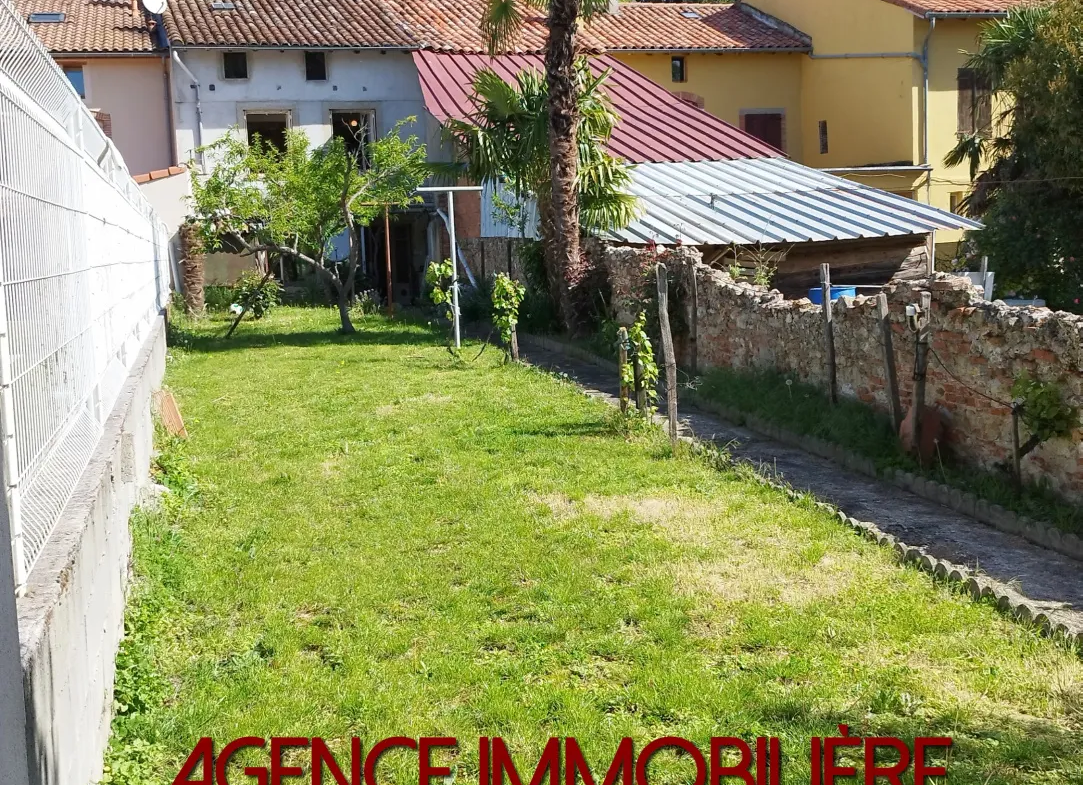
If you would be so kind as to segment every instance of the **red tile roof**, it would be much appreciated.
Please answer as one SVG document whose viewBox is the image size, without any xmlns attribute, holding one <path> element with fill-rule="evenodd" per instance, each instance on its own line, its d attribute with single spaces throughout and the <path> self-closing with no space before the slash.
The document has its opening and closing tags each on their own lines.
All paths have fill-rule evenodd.
<svg viewBox="0 0 1083 785">
<path fill-rule="evenodd" d="M 809 38 L 782 22 L 742 4 L 687 4 L 666 2 L 620 3 L 617 13 L 598 16 L 586 24 L 585 31 L 601 48 L 608 50 L 788 50 L 807 51 L 812 47 Z"/>
<path fill-rule="evenodd" d="M 629 67 L 607 55 L 592 59 L 591 66 L 595 72 L 612 69 L 604 88 L 620 118 L 608 144 L 609 152 L 633 163 L 745 159 L 783 156 L 781 152 L 723 121 L 683 101 Z M 466 119 L 473 109 L 471 83 L 477 71 L 489 67 L 509 82 L 520 72 L 527 69 L 543 70 L 543 58 L 538 54 L 490 56 L 475 54 L 459 54 L 418 51 L 413 53 L 427 109 L 440 123 L 451 117 Z"/>
<path fill-rule="evenodd" d="M 922 16 L 942 14 L 967 14 L 978 15 L 1005 14 L 1011 9 L 1036 1 L 1034 0 L 885 0 Z"/>
<path fill-rule="evenodd" d="M 393 17 L 388 8 L 381 0 L 233 0 L 233 10 L 212 10 L 212 0 L 172 0 L 165 15 L 166 29 L 171 42 L 179 46 L 292 47 L 335 47 L 416 48 L 415 40 L 406 30 L 403 22 Z"/>
<path fill-rule="evenodd" d="M 16 11 L 26 19 L 33 13 L 65 13 L 65 21 L 53 23 L 29 23 L 30 27 L 50 52 L 60 54 L 153 52 L 155 48 L 151 32 L 141 9 L 133 14 L 131 0 L 13 0 Z"/>
<path fill-rule="evenodd" d="M 486 0 L 240 0 L 234 0 L 235 10 L 212 10 L 212 0 L 173 0 L 164 18 L 170 40 L 180 46 L 398 47 L 469 53 L 488 53 L 488 43 L 480 28 Z M 604 14 L 580 26 L 579 45 L 584 52 L 599 52 L 609 49 L 725 49 L 742 50 L 787 49 L 806 51 L 811 47 L 807 37 L 764 14 L 744 6 L 724 4 L 622 3 L 616 15 Z M 542 53 L 547 35 L 545 13 L 524 2 L 525 18 L 520 36 L 504 50 L 508 53 Z"/>
<path fill-rule="evenodd" d="M 154 170 L 148 173 L 137 174 L 132 176 L 134 182 L 141 184 L 182 174 L 188 171 L 185 165 L 181 165 L 168 167 L 164 169 Z"/>
<path fill-rule="evenodd" d="M 460 52 L 488 53 L 488 43 L 481 31 L 481 21 L 486 2 L 482 0 L 382 0 L 391 14 L 403 22 L 418 48 Z M 506 54 L 543 52 L 548 32 L 545 13 L 523 2 L 524 17 L 522 29 L 517 39 L 506 48 Z M 589 52 L 599 50 L 581 35 L 580 46 Z"/>
</svg>

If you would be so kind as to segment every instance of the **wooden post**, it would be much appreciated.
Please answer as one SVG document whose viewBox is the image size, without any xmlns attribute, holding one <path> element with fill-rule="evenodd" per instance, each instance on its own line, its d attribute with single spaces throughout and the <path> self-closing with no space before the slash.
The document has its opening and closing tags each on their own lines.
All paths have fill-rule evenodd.
<svg viewBox="0 0 1083 785">
<path fill-rule="evenodd" d="M 638 348 L 633 348 L 633 355 L 634 396 L 637 410 L 644 414 L 647 408 L 647 399 L 643 381 L 643 367 L 639 355 Z"/>
<path fill-rule="evenodd" d="M 385 250 L 385 258 L 387 282 L 387 312 L 388 316 L 393 316 L 394 310 L 392 272 L 390 245 L 389 218 L 389 208 L 385 205 L 384 210 Z"/>
<path fill-rule="evenodd" d="M 1012 449 L 1013 471 L 1013 479 L 1017 486 L 1020 486 L 1022 482 L 1021 473 L 1021 458 L 1019 428 L 1019 423 L 1022 407 L 1022 400 L 1013 400 L 1011 408 L 1012 418 Z"/>
<path fill-rule="evenodd" d="M 666 413 L 669 418 L 669 441 L 675 448 L 677 444 L 677 356 L 673 350 L 673 334 L 669 328 L 669 284 L 666 274 L 666 268 L 665 264 L 660 264 L 655 268 L 658 281 L 658 325 L 662 333 L 662 354 L 665 358 L 666 364 Z"/>
<path fill-rule="evenodd" d="M 826 356 L 826 369 L 828 384 L 829 398 L 832 404 L 837 404 L 837 392 L 835 350 L 833 335 L 830 268 L 828 263 L 820 264 L 820 273 L 822 296 L 822 307 L 824 326 L 824 333 Z"/>
<path fill-rule="evenodd" d="M 690 356 L 689 360 L 690 370 L 693 376 L 698 375 L 698 285 L 695 264 L 689 265 L 690 277 L 690 302 L 691 315 L 689 329 L 690 336 L 689 341 Z"/>
<path fill-rule="evenodd" d="M 921 428 L 925 403 L 926 383 L 929 343 L 929 314 L 931 310 L 931 293 L 922 291 L 920 301 L 921 313 L 917 315 L 918 325 L 916 337 L 916 350 L 914 374 L 914 383 L 912 429 L 912 444 L 920 459 L 921 451 Z"/>
<path fill-rule="evenodd" d="M 889 404 L 895 433 L 898 434 L 904 417 L 902 410 L 893 347 L 893 337 L 889 317 L 889 308 L 886 294 L 881 292 L 877 298 L 877 316 L 881 329 L 881 336 L 885 369 L 885 380 Z"/>
<path fill-rule="evenodd" d="M 627 413 L 629 398 L 629 391 L 627 383 L 625 381 L 624 370 L 627 366 L 628 362 L 628 329 L 622 326 L 619 330 L 618 335 L 618 346 L 619 380 L 620 389 L 619 396 L 621 414 Z"/>
<path fill-rule="evenodd" d="M 513 362 L 519 362 L 519 349 L 517 337 L 517 330 L 515 325 L 512 325 L 510 331 L 510 349 Z"/>
</svg>

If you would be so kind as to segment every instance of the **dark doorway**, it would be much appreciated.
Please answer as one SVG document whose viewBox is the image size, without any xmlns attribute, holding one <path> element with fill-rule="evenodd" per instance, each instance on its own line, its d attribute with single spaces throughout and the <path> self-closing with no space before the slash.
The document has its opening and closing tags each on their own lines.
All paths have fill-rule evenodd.
<svg viewBox="0 0 1083 785">
<path fill-rule="evenodd" d="M 783 115 L 779 113 L 757 113 L 746 113 L 742 117 L 743 130 L 780 151 L 784 150 L 783 133 Z"/>
</svg>

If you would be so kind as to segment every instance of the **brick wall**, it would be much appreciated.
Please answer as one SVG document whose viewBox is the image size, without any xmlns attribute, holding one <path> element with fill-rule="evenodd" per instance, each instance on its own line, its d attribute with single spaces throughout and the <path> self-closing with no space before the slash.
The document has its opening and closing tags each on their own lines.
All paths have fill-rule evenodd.
<svg viewBox="0 0 1083 785">
<path fill-rule="evenodd" d="M 948 428 L 945 447 L 962 461 L 989 468 L 1010 458 L 1011 420 L 1009 408 L 997 402 L 1011 401 L 1011 386 L 1021 372 L 1059 385 L 1067 401 L 1083 410 L 1083 317 L 1040 309 L 1015 307 L 984 301 L 965 279 L 939 274 L 928 280 L 892 282 L 882 290 L 888 295 L 896 366 L 904 409 L 910 405 L 915 342 L 905 323 L 904 306 L 920 301 L 920 291 L 931 291 L 933 304 L 931 345 L 926 400 L 945 414 Z M 694 268 L 699 295 L 698 346 L 700 367 L 775 369 L 824 388 L 826 381 L 822 310 L 805 300 L 787 300 L 778 292 L 735 281 L 727 274 L 701 264 L 695 248 L 671 249 L 666 260 L 671 272 L 687 276 Z M 879 326 L 875 318 L 875 298 L 862 296 L 837 300 L 833 313 L 839 395 L 857 399 L 886 412 L 888 408 Z M 1049 440 L 1023 459 L 1023 471 L 1030 480 L 1045 477 L 1066 497 L 1083 501 L 1083 428 L 1078 425 L 1070 438 Z M 625 256 L 630 249 L 612 249 L 618 255 Z"/>
</svg>

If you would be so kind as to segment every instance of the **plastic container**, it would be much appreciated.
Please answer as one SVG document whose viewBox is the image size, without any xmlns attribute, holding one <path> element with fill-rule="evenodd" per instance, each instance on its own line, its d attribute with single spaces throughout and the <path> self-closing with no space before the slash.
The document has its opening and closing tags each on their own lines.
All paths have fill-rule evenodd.
<svg viewBox="0 0 1083 785">
<path fill-rule="evenodd" d="M 856 297 L 856 286 L 843 286 L 831 286 L 830 298 L 832 302 L 836 301 L 840 296 Z M 808 289 L 808 298 L 813 304 L 822 305 L 822 287 L 817 287 Z"/>
</svg>

